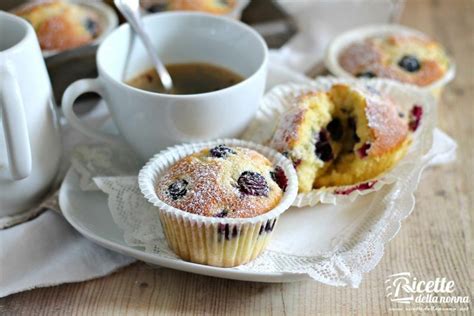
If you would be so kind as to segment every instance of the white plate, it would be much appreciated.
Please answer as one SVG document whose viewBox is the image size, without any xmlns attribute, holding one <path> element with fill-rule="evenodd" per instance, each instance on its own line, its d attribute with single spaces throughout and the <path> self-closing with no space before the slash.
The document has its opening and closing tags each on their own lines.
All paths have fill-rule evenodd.
<svg viewBox="0 0 474 316">
<path fill-rule="evenodd" d="M 107 248 L 152 264 L 194 273 L 237 280 L 265 282 L 288 282 L 309 279 L 309 274 L 289 272 L 288 265 L 294 261 L 302 262 L 310 267 L 309 272 L 313 279 L 332 285 L 347 285 L 358 286 L 363 274 L 373 269 L 383 255 L 383 247 L 399 230 L 401 220 L 410 214 L 414 206 L 413 190 L 419 178 L 419 173 L 414 174 L 404 181 L 410 184 L 410 188 L 400 188 L 398 184 L 385 186 L 381 190 L 359 198 L 351 204 L 337 206 L 331 205 L 321 205 L 296 209 L 292 208 L 283 214 L 272 239 L 264 256 L 274 258 L 274 263 L 286 265 L 284 270 L 279 266 L 267 266 L 258 259 L 248 265 L 234 268 L 219 268 L 186 262 L 176 257 L 163 254 L 146 252 L 140 248 L 128 246 L 124 239 L 123 232 L 115 223 L 108 209 L 107 195 L 99 191 L 84 191 L 80 189 L 78 173 L 70 169 L 60 190 L 59 201 L 61 209 L 67 221 L 85 237 Z M 287 69 L 278 67 L 272 65 L 269 70 L 267 89 L 277 84 L 288 82 L 306 82 L 306 78 Z M 324 264 L 336 257 L 338 262 L 330 262 L 330 267 Z M 392 195 L 390 199 L 386 199 L 388 195 Z"/>
<path fill-rule="evenodd" d="M 70 168 L 64 180 L 59 193 L 59 201 L 62 212 L 67 221 L 78 231 L 88 239 L 104 247 L 149 263 L 178 270 L 217 277 L 247 281 L 270 282 L 291 282 L 309 278 L 306 274 L 260 273 L 253 273 L 233 269 L 219 268 L 191 263 L 176 259 L 165 258 L 155 254 L 145 252 L 137 248 L 128 246 L 124 241 L 123 233 L 114 222 L 107 206 L 107 195 L 97 191 L 82 191 L 79 186 L 78 174 Z M 276 85 L 287 82 L 304 82 L 308 80 L 305 76 L 288 70 L 284 67 L 270 66 L 267 82 L 267 90 Z"/>
</svg>

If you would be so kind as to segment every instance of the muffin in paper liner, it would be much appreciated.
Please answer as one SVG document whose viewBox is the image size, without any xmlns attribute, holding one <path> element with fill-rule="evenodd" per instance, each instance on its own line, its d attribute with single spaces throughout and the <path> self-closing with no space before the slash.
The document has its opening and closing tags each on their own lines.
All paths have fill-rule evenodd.
<svg viewBox="0 0 474 316">
<path fill-rule="evenodd" d="M 221 267 L 232 267 L 246 263 L 256 258 L 265 248 L 271 237 L 280 215 L 291 206 L 297 194 L 297 176 L 292 163 L 285 157 L 274 150 L 255 143 L 233 139 L 219 139 L 213 141 L 181 145 L 170 148 L 154 156 L 141 170 L 138 177 L 139 187 L 146 199 L 157 208 L 166 238 L 170 247 L 178 256 L 187 261 Z M 288 184 L 282 198 L 276 207 L 269 211 L 256 217 L 242 218 L 226 218 L 208 217 L 187 212 L 168 205 L 159 199 L 155 191 L 156 183 L 161 174 L 180 159 L 206 148 L 210 148 L 222 144 L 253 149 L 268 158 L 274 166 L 281 166 L 288 180 Z"/>
<path fill-rule="evenodd" d="M 384 35 L 398 34 L 405 35 L 412 35 L 420 37 L 428 37 L 425 34 L 417 30 L 404 26 L 396 24 L 383 24 L 379 25 L 373 25 L 365 26 L 348 31 L 339 35 L 333 39 L 326 49 L 324 62 L 326 67 L 331 73 L 333 75 L 342 78 L 354 78 L 354 76 L 345 70 L 339 63 L 339 56 L 349 45 L 363 40 L 369 37 Z M 419 88 L 431 93 L 439 100 L 443 89 L 448 83 L 454 79 L 456 70 L 455 64 L 450 56 L 448 56 L 450 65 L 443 77 L 427 86 L 419 87 Z"/>
<path fill-rule="evenodd" d="M 272 137 L 279 119 L 282 114 L 295 105 L 294 100 L 299 95 L 314 91 L 328 91 L 333 84 L 340 83 L 363 87 L 369 90 L 375 90 L 388 97 L 398 105 L 407 116 L 415 104 L 422 108 L 423 114 L 420 125 L 412 135 L 412 143 L 406 155 L 391 169 L 373 179 L 352 185 L 315 189 L 306 193 L 299 193 L 293 203 L 296 207 L 313 206 L 319 203 L 332 204 L 350 203 L 359 196 L 380 190 L 383 186 L 388 185 L 409 174 L 420 160 L 432 148 L 433 132 L 436 121 L 436 112 L 437 102 L 433 95 L 425 90 L 414 86 L 386 79 L 346 79 L 331 77 L 321 77 L 310 83 L 304 84 L 285 84 L 277 86 L 265 95 L 261 106 L 254 119 L 243 134 L 241 138 L 258 143 L 268 145 Z"/>
</svg>

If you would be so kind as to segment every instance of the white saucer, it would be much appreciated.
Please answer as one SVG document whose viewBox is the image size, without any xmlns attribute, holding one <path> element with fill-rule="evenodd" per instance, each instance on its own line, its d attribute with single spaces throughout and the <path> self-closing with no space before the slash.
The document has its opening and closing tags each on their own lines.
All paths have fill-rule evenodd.
<svg viewBox="0 0 474 316">
<path fill-rule="evenodd" d="M 231 269 L 219 268 L 191 263 L 176 259 L 163 258 L 156 254 L 148 253 L 137 248 L 128 246 L 124 241 L 123 233 L 114 222 L 107 206 L 107 195 L 101 192 L 91 191 L 85 192 L 80 189 L 78 174 L 71 168 L 67 173 L 60 190 L 59 201 L 62 212 L 68 222 L 85 237 L 104 247 L 149 263 L 178 270 L 217 277 L 247 281 L 270 282 L 287 282 L 296 281 L 309 278 L 306 274 L 259 273 L 253 273 Z M 281 83 L 290 82 L 303 82 L 307 80 L 303 75 L 290 71 L 283 67 L 271 66 L 267 82 L 267 89 Z"/>
<path fill-rule="evenodd" d="M 278 263 L 286 264 L 292 260 L 305 261 L 320 271 L 318 279 L 313 273 L 312 278 L 329 285 L 348 285 L 357 286 L 363 274 L 374 268 L 382 256 L 384 246 L 399 230 L 402 219 L 409 215 L 415 204 L 413 192 L 420 177 L 415 177 L 413 189 L 397 191 L 397 194 L 389 199 L 387 197 L 395 187 L 386 186 L 379 191 L 360 197 L 352 203 L 344 205 L 319 205 L 314 207 L 292 208 L 283 214 L 267 250 L 271 257 L 279 258 Z M 85 237 L 104 247 L 149 263 L 178 270 L 217 277 L 247 281 L 268 282 L 289 282 L 310 279 L 309 275 L 304 273 L 278 272 L 291 270 L 274 269 L 267 267 L 256 269 L 252 265 L 239 268 L 219 268 L 186 262 L 180 259 L 144 251 L 137 247 L 132 247 L 126 244 L 121 229 L 116 225 L 108 209 L 107 195 L 99 191 L 84 191 L 79 187 L 79 175 L 71 168 L 66 176 L 59 193 L 59 203 L 66 220 Z M 290 82 L 303 82 L 309 79 L 286 68 L 270 65 L 267 89 L 281 83 Z M 341 261 L 332 263 L 345 278 L 354 273 L 350 280 L 331 280 L 331 274 L 321 272 L 327 268 L 323 263 L 334 256 L 350 264 L 355 263 L 351 270 Z M 447 152 L 447 148 L 438 148 L 437 153 Z M 364 260 L 360 260 L 359 255 L 364 255 Z"/>
</svg>

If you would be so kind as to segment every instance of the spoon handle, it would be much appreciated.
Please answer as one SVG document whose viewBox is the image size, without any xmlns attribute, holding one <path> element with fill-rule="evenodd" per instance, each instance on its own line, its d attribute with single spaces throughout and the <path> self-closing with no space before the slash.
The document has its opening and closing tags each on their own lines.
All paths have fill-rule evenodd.
<svg viewBox="0 0 474 316">
<path fill-rule="evenodd" d="M 172 80 L 167 70 L 163 64 L 157 56 L 155 49 L 144 29 L 142 21 L 141 22 L 140 12 L 132 10 L 131 8 L 123 3 L 123 1 L 118 0 L 114 1 L 117 7 L 123 15 L 134 31 L 140 38 L 142 42 L 149 54 L 148 54 L 154 66 L 157 71 L 160 78 L 163 86 L 166 90 L 171 91 L 173 87 Z"/>
</svg>

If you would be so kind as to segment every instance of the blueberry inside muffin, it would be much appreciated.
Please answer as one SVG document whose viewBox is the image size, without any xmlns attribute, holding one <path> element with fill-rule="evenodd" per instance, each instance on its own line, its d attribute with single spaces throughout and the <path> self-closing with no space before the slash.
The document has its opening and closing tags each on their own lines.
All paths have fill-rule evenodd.
<svg viewBox="0 0 474 316">
<path fill-rule="evenodd" d="M 404 116 L 400 117 L 400 112 L 394 103 L 377 92 L 352 87 L 342 84 L 336 84 L 327 92 L 311 92 L 298 97 L 295 101 L 295 105 L 282 115 L 269 145 L 281 152 L 292 160 L 297 172 L 300 192 L 308 192 L 315 188 L 350 185 L 371 179 L 394 166 L 404 155 L 410 141 L 408 131 L 421 123 L 422 107 L 414 108 L 410 116 L 410 125 Z"/>
</svg>

